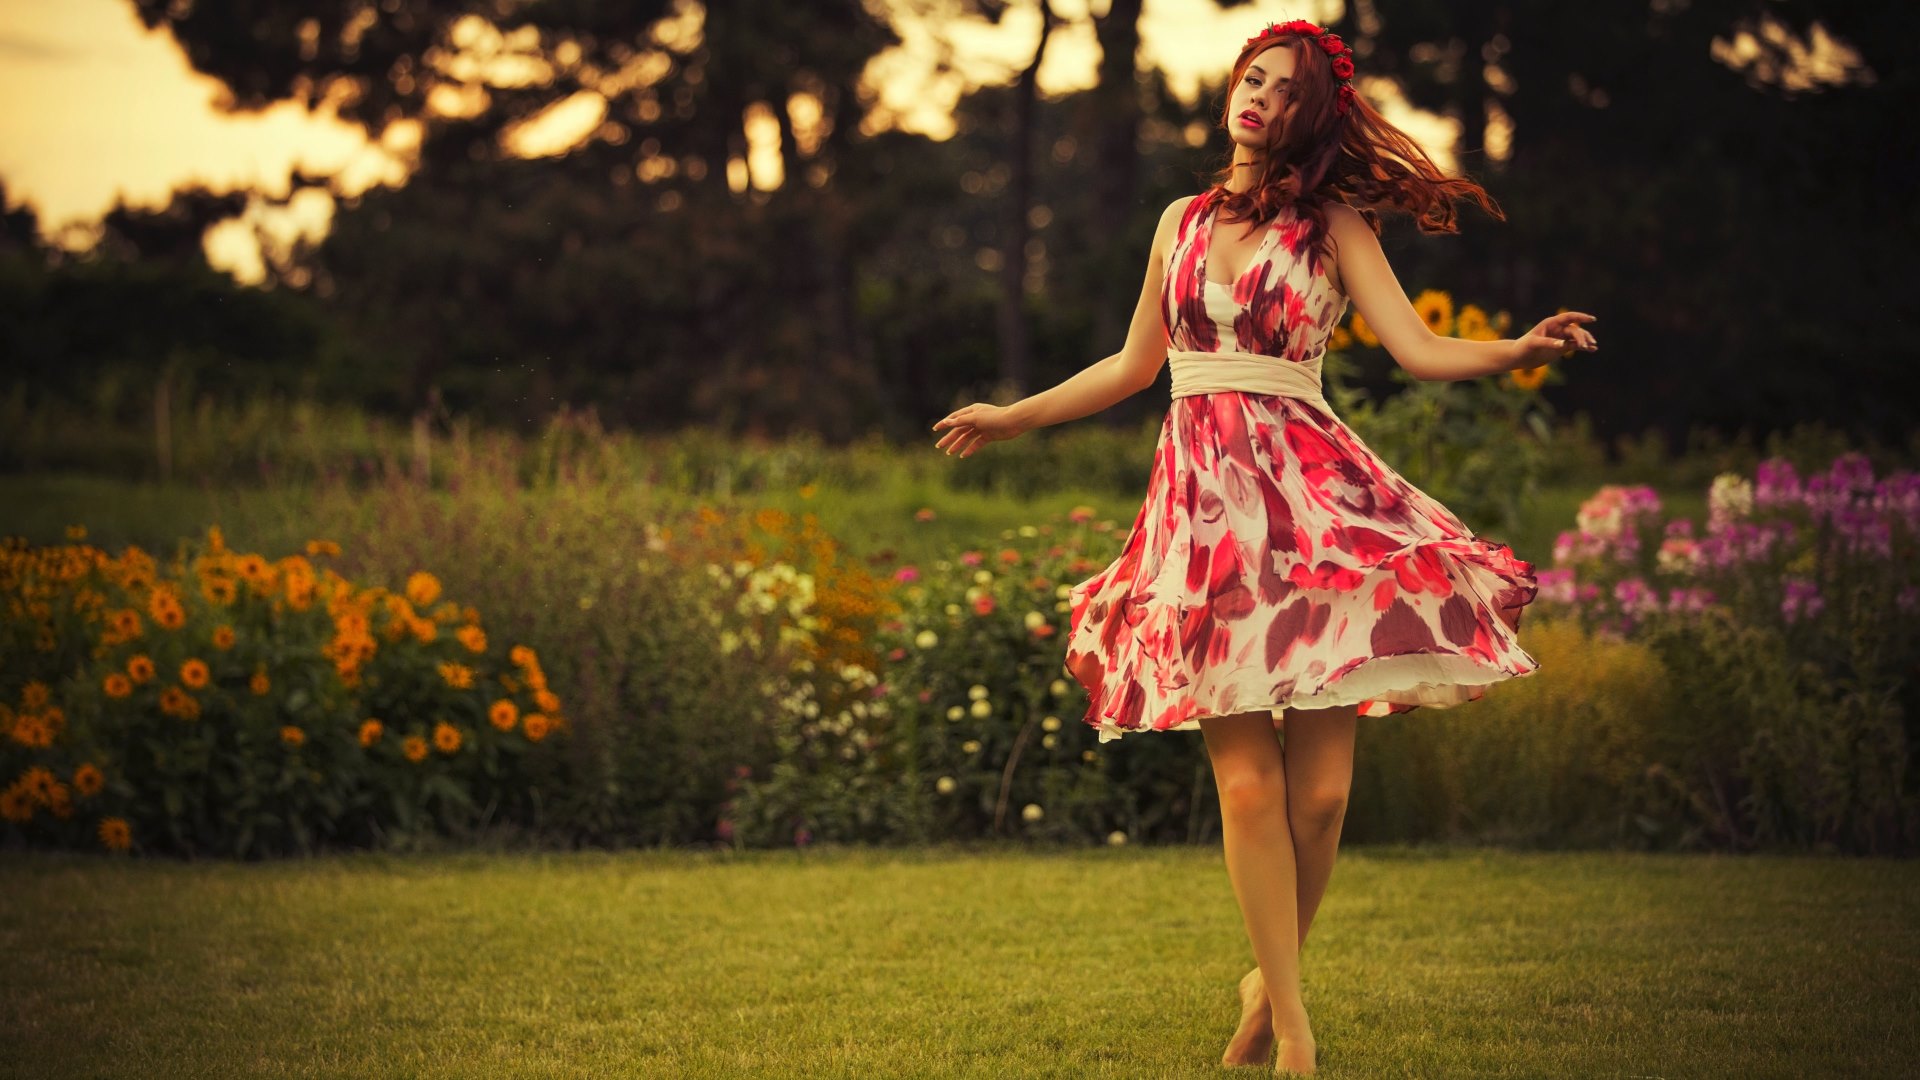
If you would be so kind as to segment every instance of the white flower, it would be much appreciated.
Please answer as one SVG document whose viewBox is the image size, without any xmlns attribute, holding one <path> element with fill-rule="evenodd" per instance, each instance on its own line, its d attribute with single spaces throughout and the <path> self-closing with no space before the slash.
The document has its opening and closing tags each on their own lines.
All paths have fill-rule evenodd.
<svg viewBox="0 0 1920 1080">
<path fill-rule="evenodd" d="M 1026 538 L 1036 537 L 1038 534 L 1038 528 L 1030 524 L 1026 524 L 1019 527 L 1017 531 L 1020 536 Z"/>
<path fill-rule="evenodd" d="M 1070 598 L 1071 589 L 1070 585 L 1063 583 L 1056 587 L 1055 593 L 1056 597 L 1064 600 Z"/>
<path fill-rule="evenodd" d="M 722 630 L 719 641 L 723 654 L 731 654 L 737 651 L 741 645 L 740 636 L 730 630 Z"/>
<path fill-rule="evenodd" d="M 1055 698 L 1065 697 L 1068 693 L 1070 688 L 1064 679 L 1055 678 L 1050 685 L 1050 692 Z"/>
<path fill-rule="evenodd" d="M 944 608 L 945 615 L 954 616 L 958 616 L 962 610 L 957 603 L 947 603 Z"/>
<path fill-rule="evenodd" d="M 1058 716 L 1052 715 L 1047 715 L 1042 721 L 1041 725 L 1044 731 L 1053 732 L 1060 730 L 1061 722 Z"/>
<path fill-rule="evenodd" d="M 983 569 L 979 569 L 974 572 L 973 578 L 974 582 L 982 585 L 990 583 L 993 579 L 993 575 L 989 570 Z"/>
<path fill-rule="evenodd" d="M 972 754 L 979 752 L 982 744 L 977 740 L 968 740 L 962 744 L 963 753 Z"/>
<path fill-rule="evenodd" d="M 983 699 L 974 702 L 968 711 L 976 719 L 984 719 L 992 715 L 992 706 L 990 701 Z"/>
<path fill-rule="evenodd" d="M 745 577 L 753 570 L 752 564 L 744 560 L 737 560 L 732 565 L 732 573 L 736 578 Z"/>
<path fill-rule="evenodd" d="M 989 697 L 989 691 L 987 687 L 981 684 L 975 684 L 969 688 L 968 695 L 970 701 L 977 701 Z"/>
<path fill-rule="evenodd" d="M 916 636 L 914 640 L 917 647 L 924 650 L 934 647 L 938 642 L 937 634 L 932 629 L 923 629 Z"/>
<path fill-rule="evenodd" d="M 949 721 L 957 721 L 963 718 L 966 714 L 966 709 L 958 705 L 954 705 L 947 710 L 946 716 Z"/>
<path fill-rule="evenodd" d="M 1042 743 L 1044 749 L 1053 749 L 1058 743 L 1058 736 L 1050 733 L 1043 736 Z"/>
<path fill-rule="evenodd" d="M 1025 822 L 1035 822 L 1041 820 L 1044 815 L 1044 811 L 1040 805 L 1030 803 L 1025 806 L 1022 811 L 1022 817 Z"/>
<path fill-rule="evenodd" d="M 981 586 L 975 585 L 968 588 L 964 594 L 964 598 L 970 603 L 977 601 L 980 596 L 988 591 Z"/>
<path fill-rule="evenodd" d="M 1127 843 L 1127 835 L 1124 831 L 1116 830 L 1108 834 L 1107 843 L 1111 846 L 1121 846 Z"/>
<path fill-rule="evenodd" d="M 1030 610 L 1024 617 L 1023 621 L 1025 626 L 1028 630 L 1032 630 L 1042 625 L 1046 622 L 1046 617 L 1040 612 L 1036 610 Z"/>
<path fill-rule="evenodd" d="M 1071 602 L 1066 600 L 1056 601 L 1055 610 L 1062 613 L 1066 613 L 1071 611 Z"/>
<path fill-rule="evenodd" d="M 868 716 L 868 708 L 865 702 L 857 701 L 851 705 L 851 710 L 854 715 L 863 719 Z"/>
<path fill-rule="evenodd" d="M 941 794 L 950 794 L 956 789 L 957 785 L 955 780 L 950 776 L 942 776 L 936 782 L 936 790 Z"/>
</svg>

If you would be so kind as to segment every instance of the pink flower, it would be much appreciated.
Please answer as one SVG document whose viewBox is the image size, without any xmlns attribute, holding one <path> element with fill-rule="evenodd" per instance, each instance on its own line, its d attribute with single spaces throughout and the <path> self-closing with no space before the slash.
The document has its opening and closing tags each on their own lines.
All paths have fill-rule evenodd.
<svg viewBox="0 0 1920 1080">
<path fill-rule="evenodd" d="M 906 583 L 918 580 L 920 576 L 918 569 L 911 565 L 906 565 L 899 568 L 894 575 L 895 580 Z"/>
<path fill-rule="evenodd" d="M 964 565 L 969 566 L 979 566 L 984 559 L 983 553 L 976 551 L 969 551 L 964 553 L 959 557 L 959 561 Z"/>
</svg>

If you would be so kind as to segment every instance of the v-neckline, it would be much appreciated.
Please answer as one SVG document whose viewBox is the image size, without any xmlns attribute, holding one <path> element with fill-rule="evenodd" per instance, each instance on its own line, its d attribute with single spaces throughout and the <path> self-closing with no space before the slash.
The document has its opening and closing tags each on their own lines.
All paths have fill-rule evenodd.
<svg viewBox="0 0 1920 1080">
<path fill-rule="evenodd" d="M 1216 199 L 1207 212 L 1204 223 L 1205 232 L 1204 237 L 1205 243 L 1200 268 L 1204 281 L 1231 290 L 1235 288 L 1240 280 L 1258 264 L 1273 236 L 1277 232 L 1278 216 L 1266 225 L 1266 235 L 1262 236 L 1247 264 L 1232 280 L 1225 282 L 1218 281 L 1210 276 L 1216 221 L 1222 200 Z"/>
</svg>

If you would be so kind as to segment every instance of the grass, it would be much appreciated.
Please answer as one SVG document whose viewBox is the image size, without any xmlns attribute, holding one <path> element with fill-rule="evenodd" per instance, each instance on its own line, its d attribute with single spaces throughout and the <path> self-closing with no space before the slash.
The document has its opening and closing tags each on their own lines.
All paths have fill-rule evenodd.
<svg viewBox="0 0 1920 1080">
<path fill-rule="evenodd" d="M 968 851 L 952 849 L 351 856 L 258 864 L 188 863 L 29 853 L 0 855 L 0 1075 L 74 1078 L 269 1075 L 280 1077 L 1196 1076 L 1265 1074 L 1219 1068 L 1218 1057 L 1238 1017 L 1233 985 L 1252 960 L 1218 848 Z M 1359 847 L 1343 853 L 1305 949 L 1305 990 L 1325 1076 L 1686 1077 L 1897 1076 L 1920 1055 L 1914 1027 L 1920 865 L 1899 861 Z"/>
</svg>

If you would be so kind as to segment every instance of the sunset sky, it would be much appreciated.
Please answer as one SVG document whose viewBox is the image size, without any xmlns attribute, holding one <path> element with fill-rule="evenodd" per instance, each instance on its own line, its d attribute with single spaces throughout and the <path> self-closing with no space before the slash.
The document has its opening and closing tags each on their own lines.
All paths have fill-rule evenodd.
<svg viewBox="0 0 1920 1080">
<path fill-rule="evenodd" d="M 0 0 L 0 93 L 10 105 L 0 113 L 0 171 L 12 204 L 30 203 L 47 238 L 73 249 L 89 245 L 99 218 L 121 194 L 136 205 L 161 205 L 175 185 L 198 177 L 216 190 L 254 188 L 284 197 L 292 167 L 339 176 L 348 192 L 406 181 L 405 138 L 383 147 L 327 111 L 313 114 L 286 103 L 255 115 L 224 116 L 214 108 L 218 81 L 193 73 L 169 35 L 144 30 L 126 0 Z M 874 59 L 865 76 L 881 95 L 868 126 L 892 126 L 944 139 L 952 132 L 949 111 L 966 84 L 1001 83 L 1029 59 L 1039 30 L 1037 7 L 1016 9 L 997 27 L 981 22 L 924 22 L 894 17 L 903 45 Z M 1211 0 L 1146 0 L 1141 63 L 1166 68 L 1175 91 L 1191 99 L 1201 79 L 1224 74 L 1239 42 L 1271 21 L 1299 18 L 1337 19 L 1344 0 L 1265 0 L 1225 13 Z M 271 243 L 285 243 L 297 234 L 324 235 L 333 202 L 324 192 L 309 191 L 286 212 L 256 204 L 245 217 L 212 230 L 206 242 L 210 260 L 245 282 L 260 278 L 259 228 Z M 1058 95 L 1092 86 L 1099 54 L 1085 0 L 1056 0 L 1054 7 L 1071 25 L 1055 33 L 1039 76 L 1042 93 Z M 1391 100 L 1391 86 L 1364 80 L 1363 89 L 1434 154 L 1442 168 L 1451 168 L 1455 124 Z M 523 133 L 524 153 L 560 152 L 599 124 L 599 105 L 582 99 L 556 108 L 541 129 Z M 960 74 L 936 79 L 932 62 L 942 38 L 951 45 Z"/>
</svg>

